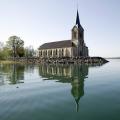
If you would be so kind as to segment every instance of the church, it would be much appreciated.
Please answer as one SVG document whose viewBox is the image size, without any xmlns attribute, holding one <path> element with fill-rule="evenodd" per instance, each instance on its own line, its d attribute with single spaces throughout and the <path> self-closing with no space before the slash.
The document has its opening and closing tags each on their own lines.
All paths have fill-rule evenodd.
<svg viewBox="0 0 120 120">
<path fill-rule="evenodd" d="M 77 11 L 76 24 L 74 26 L 71 31 L 71 38 L 70 40 L 66 40 L 53 42 L 45 43 L 39 47 L 39 57 L 42 58 L 72 58 L 81 57 L 85 57 L 89 56 L 89 52 L 88 48 L 85 43 L 84 40 L 84 30 L 80 23 L 79 14 L 77 9 Z"/>
</svg>

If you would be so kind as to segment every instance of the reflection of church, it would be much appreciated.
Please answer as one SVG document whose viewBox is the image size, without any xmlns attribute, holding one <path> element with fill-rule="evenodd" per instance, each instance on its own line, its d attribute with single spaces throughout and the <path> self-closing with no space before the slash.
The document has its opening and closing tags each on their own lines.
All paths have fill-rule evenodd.
<svg viewBox="0 0 120 120">
<path fill-rule="evenodd" d="M 71 93 L 75 100 L 76 105 L 76 109 L 78 112 L 79 107 L 79 103 L 80 99 L 84 94 L 84 79 L 87 77 L 88 73 L 88 66 L 84 65 L 41 65 L 39 68 L 39 72 L 40 76 L 44 77 L 42 78 L 48 78 L 46 79 L 45 80 L 49 79 L 47 80 L 57 80 L 57 82 L 67 83 L 71 83 L 72 86 Z"/>
</svg>

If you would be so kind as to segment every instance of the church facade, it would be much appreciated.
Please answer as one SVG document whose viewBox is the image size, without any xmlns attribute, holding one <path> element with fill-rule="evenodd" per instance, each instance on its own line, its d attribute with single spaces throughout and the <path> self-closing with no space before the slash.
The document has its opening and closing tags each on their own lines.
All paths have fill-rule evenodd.
<svg viewBox="0 0 120 120">
<path fill-rule="evenodd" d="M 42 58 L 63 58 L 68 57 L 66 58 L 70 57 L 68 58 L 81 57 L 85 57 L 89 56 L 89 52 L 88 48 L 85 43 L 84 40 L 84 30 L 80 23 L 79 14 L 77 10 L 77 12 L 76 23 L 74 27 L 72 28 L 71 33 L 71 38 L 70 40 L 66 40 L 54 42 L 46 43 L 40 46 L 39 49 L 39 57 Z"/>
</svg>

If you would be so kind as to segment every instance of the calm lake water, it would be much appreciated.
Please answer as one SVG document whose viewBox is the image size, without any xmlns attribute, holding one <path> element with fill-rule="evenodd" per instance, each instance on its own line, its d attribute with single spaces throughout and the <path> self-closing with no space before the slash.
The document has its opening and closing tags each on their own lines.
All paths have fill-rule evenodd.
<svg viewBox="0 0 120 120">
<path fill-rule="evenodd" d="M 120 120 L 120 60 L 110 60 L 110 62 L 101 66 L 74 65 L 27 65 L 14 65 L 10 64 L 8 65 L 4 65 L 0 64 L 0 120 Z"/>
</svg>

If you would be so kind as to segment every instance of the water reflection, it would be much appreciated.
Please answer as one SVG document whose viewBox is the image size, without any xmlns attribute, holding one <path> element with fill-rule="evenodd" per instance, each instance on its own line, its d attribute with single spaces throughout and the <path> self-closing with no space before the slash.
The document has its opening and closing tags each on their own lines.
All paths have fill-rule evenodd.
<svg viewBox="0 0 120 120">
<path fill-rule="evenodd" d="M 24 65 L 16 64 L 5 64 L 0 66 L 0 70 L 1 78 L 0 76 L 1 85 L 3 84 L 7 84 L 5 83 L 7 82 L 11 84 L 23 83 L 24 81 L 23 82 L 24 78 L 24 72 L 25 66 Z"/>
<path fill-rule="evenodd" d="M 74 98 L 76 105 L 76 111 L 80 110 L 79 109 L 79 102 L 82 96 L 84 96 L 84 81 L 88 74 L 88 65 L 56 65 L 58 66 L 54 65 L 43 65 L 39 66 L 39 72 L 40 76 L 41 76 L 46 79 L 43 80 L 56 80 L 58 82 L 66 83 L 70 83 L 72 87 L 71 90 L 71 94 Z"/>
<path fill-rule="evenodd" d="M 39 80 L 41 79 L 35 77 L 38 76 L 42 77 L 43 80 L 55 80 L 57 82 L 65 83 L 69 83 L 71 86 L 71 91 L 70 91 L 72 96 L 73 96 L 76 106 L 76 111 L 80 110 L 79 109 L 79 104 L 80 100 L 84 95 L 84 81 L 88 76 L 89 71 L 89 67 L 91 67 L 91 65 L 84 65 L 86 64 L 80 65 L 64 65 L 58 64 L 60 65 L 55 65 L 45 64 L 37 66 L 33 65 L 28 65 L 14 64 L 10 64 L 2 65 L 1 63 L 0 68 L 0 85 L 4 85 L 7 82 L 11 84 L 24 83 L 24 81 L 26 80 L 25 77 L 26 76 L 28 81 L 28 79 L 33 79 L 34 82 L 37 78 Z M 33 74 L 32 75 L 30 78 L 29 74 L 30 75 L 29 73 Z M 97 65 L 93 65 L 94 67 Z M 100 66 L 99 64 L 98 66 Z"/>
</svg>

